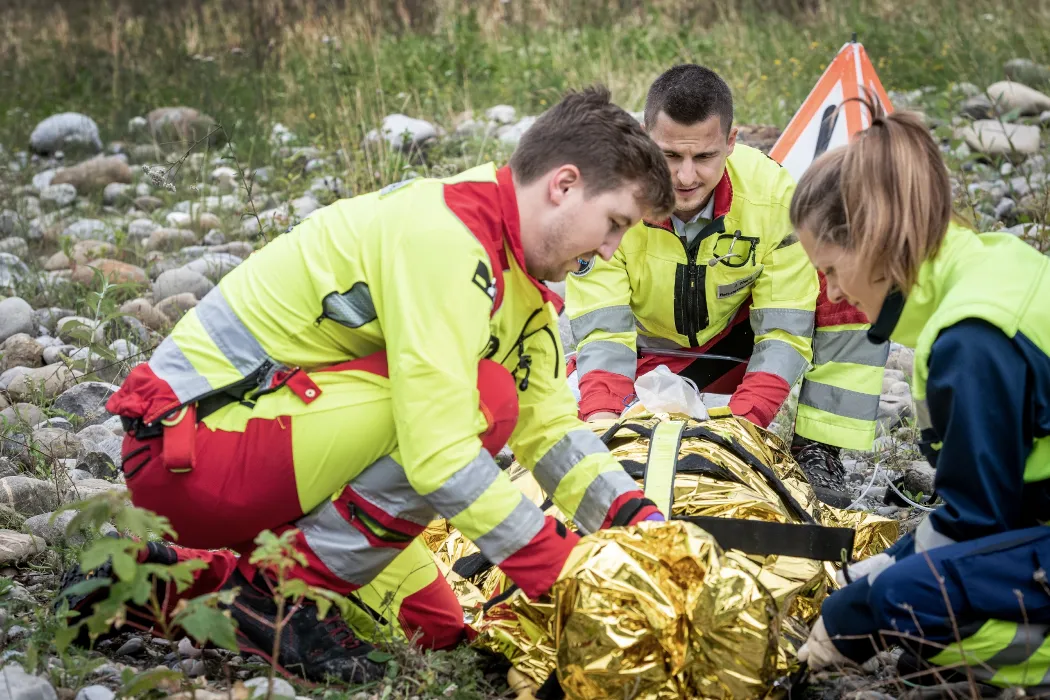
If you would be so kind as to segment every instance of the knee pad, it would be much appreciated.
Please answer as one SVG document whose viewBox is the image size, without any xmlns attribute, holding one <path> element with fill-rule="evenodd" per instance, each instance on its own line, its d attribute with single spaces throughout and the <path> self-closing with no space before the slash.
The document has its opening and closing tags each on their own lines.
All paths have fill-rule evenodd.
<svg viewBox="0 0 1050 700">
<path fill-rule="evenodd" d="M 479 436 L 485 448 L 490 454 L 495 455 L 505 446 L 515 427 L 519 413 L 519 408 L 516 383 L 510 372 L 498 363 L 483 358 L 478 365 L 478 381 L 477 386 L 480 396 L 480 408 L 486 419 L 488 428 Z"/>
</svg>

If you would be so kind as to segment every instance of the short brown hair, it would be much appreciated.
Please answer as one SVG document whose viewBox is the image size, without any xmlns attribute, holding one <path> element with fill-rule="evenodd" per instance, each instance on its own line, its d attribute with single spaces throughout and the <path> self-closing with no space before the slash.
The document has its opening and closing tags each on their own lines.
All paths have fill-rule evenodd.
<svg viewBox="0 0 1050 700">
<path fill-rule="evenodd" d="M 856 252 L 864 265 L 871 270 L 872 279 L 889 278 L 892 286 L 906 294 L 915 283 L 921 264 L 937 253 L 952 218 L 952 193 L 948 171 L 938 147 L 918 114 L 901 110 L 886 116 L 879 101 L 866 97 L 854 99 L 865 105 L 872 117 L 870 127 L 860 132 L 850 144 L 829 151 L 813 162 L 800 178 L 792 198 L 790 216 L 793 228 L 811 233 L 819 243 L 829 242 Z"/>
<path fill-rule="evenodd" d="M 598 84 L 578 92 L 570 91 L 562 100 L 540 116 L 522 137 L 510 160 L 510 166 L 521 183 L 527 185 L 553 168 L 566 164 L 575 165 L 580 171 L 589 195 L 600 194 L 635 181 L 640 187 L 639 200 L 652 218 L 668 217 L 674 206 L 674 194 L 670 172 L 663 154 L 634 117 L 612 102 L 607 88 Z"/>
<path fill-rule="evenodd" d="M 718 116 L 723 133 L 728 137 L 733 123 L 734 111 L 732 92 L 723 79 L 711 69 L 695 64 L 680 64 L 669 69 L 659 76 L 649 89 L 644 110 L 645 127 L 651 130 L 655 124 L 657 116 L 662 112 L 675 122 L 688 126 L 704 121 L 713 116 Z"/>
</svg>

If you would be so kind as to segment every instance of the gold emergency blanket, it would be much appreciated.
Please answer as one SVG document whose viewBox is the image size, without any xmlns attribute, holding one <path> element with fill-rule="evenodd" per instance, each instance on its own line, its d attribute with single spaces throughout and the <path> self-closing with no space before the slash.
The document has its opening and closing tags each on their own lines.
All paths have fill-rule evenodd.
<svg viewBox="0 0 1050 700">
<path fill-rule="evenodd" d="M 799 634 L 819 615 L 820 605 L 834 584 L 835 564 L 794 557 L 749 555 L 733 550 L 723 553 L 709 534 L 688 522 L 647 523 L 631 528 L 616 528 L 586 536 L 573 553 L 550 597 L 530 602 L 520 591 L 483 611 L 477 594 L 489 600 L 511 586 L 497 567 L 478 574 L 469 581 L 456 577 L 452 583 L 478 636 L 474 644 L 499 653 L 537 687 L 555 670 L 568 698 L 591 700 L 608 697 L 705 698 L 761 697 L 777 678 L 794 670 Z M 632 415 L 608 442 L 611 453 L 634 475 L 649 458 L 650 440 L 629 428 L 631 424 L 650 430 L 664 420 L 686 420 L 686 428 L 703 427 L 733 444 L 733 450 L 704 438 L 682 437 L 673 487 L 672 515 L 697 515 L 788 523 L 802 522 L 765 478 L 733 452 L 741 449 L 771 469 L 794 499 L 818 524 L 855 529 L 854 560 L 879 553 L 898 538 L 898 522 L 868 513 L 831 508 L 817 500 L 804 475 L 779 438 L 745 420 L 730 417 L 697 422 L 680 415 Z M 434 523 L 424 535 L 439 560 L 449 567 L 478 549 L 445 523 Z M 529 472 L 515 463 L 510 469 L 511 477 L 534 503 L 542 504 L 545 496 Z M 591 427 L 600 436 L 615 424 L 611 421 Z M 545 512 L 565 520 L 553 505 Z"/>
<path fill-rule="evenodd" d="M 773 678 L 778 632 L 778 611 L 772 596 L 759 583 L 754 569 L 741 558 L 723 554 L 712 536 L 690 523 L 674 521 L 668 523 L 646 522 L 632 528 L 607 530 L 585 537 L 575 549 L 552 590 L 554 605 L 554 641 L 559 679 L 568 698 L 644 697 L 648 698 L 751 697 L 761 694 Z"/>
</svg>

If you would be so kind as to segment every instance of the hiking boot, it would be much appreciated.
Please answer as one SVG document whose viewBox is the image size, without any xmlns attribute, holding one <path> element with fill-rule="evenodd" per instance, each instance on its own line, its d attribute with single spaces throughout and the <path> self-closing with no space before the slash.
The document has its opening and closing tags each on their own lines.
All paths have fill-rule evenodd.
<svg viewBox="0 0 1050 700">
<path fill-rule="evenodd" d="M 845 508 L 852 503 L 845 481 L 845 470 L 841 461 L 840 448 L 796 436 L 791 447 L 792 455 L 801 468 L 819 500 L 832 507 Z"/>
<path fill-rule="evenodd" d="M 945 691 L 959 691 L 959 697 L 980 698 L 996 698 L 1003 697 L 1003 689 L 989 684 L 975 677 L 975 668 L 971 668 L 969 674 L 966 667 L 952 667 L 936 666 L 914 653 L 909 649 L 904 649 L 896 662 L 896 668 L 899 682 L 905 686 L 915 688 L 936 687 L 943 692 L 937 697 L 951 697 L 954 693 Z"/>
<path fill-rule="evenodd" d="M 54 610 L 58 610 L 63 600 L 68 601 L 69 611 L 74 614 L 67 618 L 67 623 L 71 626 L 76 625 L 81 619 L 92 616 L 94 605 L 109 596 L 109 586 L 103 586 L 90 591 L 67 594 L 67 590 L 74 586 L 95 579 L 105 578 L 116 581 L 110 559 L 98 567 L 84 572 L 77 562 L 64 572 L 59 585 L 59 592 L 52 604 Z M 129 603 L 126 607 L 126 616 L 125 625 L 142 632 L 150 632 L 157 622 L 149 611 Z M 147 544 L 145 563 L 176 564 L 177 558 L 175 551 L 163 543 L 154 541 Z M 91 643 L 87 628 L 83 627 L 74 642 L 80 646 L 87 646 Z M 108 638 L 123 630 L 112 629 L 99 636 L 98 641 Z M 105 536 L 119 538 L 117 533 L 109 533 Z"/>
<path fill-rule="evenodd" d="M 322 682 L 329 676 L 346 683 L 360 684 L 381 679 L 385 673 L 384 667 L 366 657 L 375 648 L 356 637 L 334 606 L 326 618 L 319 620 L 317 606 L 308 599 L 298 603 L 288 600 L 284 612 L 286 621 L 281 631 L 276 669 L 286 676 L 298 675 L 312 681 Z M 272 664 L 276 633 L 277 604 L 274 598 L 274 582 L 259 571 L 250 582 L 239 570 L 235 570 L 225 585 L 226 589 L 239 587 L 240 591 L 229 609 L 238 626 L 237 635 L 238 646 L 243 654 L 256 654 Z"/>
</svg>

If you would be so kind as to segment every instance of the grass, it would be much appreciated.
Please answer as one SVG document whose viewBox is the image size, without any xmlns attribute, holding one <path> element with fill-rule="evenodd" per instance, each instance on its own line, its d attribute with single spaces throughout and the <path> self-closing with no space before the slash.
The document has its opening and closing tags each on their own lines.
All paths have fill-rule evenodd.
<svg viewBox="0 0 1050 700">
<path fill-rule="evenodd" d="M 620 105 L 638 111 L 650 81 L 674 62 L 697 61 L 717 69 L 734 88 L 738 122 L 784 125 L 840 46 L 856 31 L 888 89 L 908 90 L 966 80 L 982 86 L 1002 78 L 1002 62 L 1016 56 L 1045 60 L 1050 54 L 1050 3 L 1045 0 L 975 1 L 806 2 L 807 9 L 758 12 L 757 0 L 715 1 L 703 11 L 685 0 L 618 4 L 627 9 L 602 16 L 598 1 L 506 3 L 507 19 L 493 13 L 492 3 L 433 2 L 434 9 L 420 11 L 423 29 L 407 33 L 397 18 L 374 16 L 383 3 L 349 3 L 339 12 L 321 0 L 200 0 L 146 14 L 145 3 L 93 3 L 89 14 L 30 4 L 0 12 L 0 80 L 15 99 L 0 115 L 0 144 L 23 148 L 35 123 L 52 113 L 67 110 L 86 112 L 100 124 L 104 140 L 124 138 L 127 120 L 162 105 L 187 104 L 214 116 L 229 130 L 239 157 L 255 165 L 268 159 L 270 127 L 279 120 L 312 144 L 345 151 L 345 169 L 355 190 L 370 189 L 398 176 L 382 160 L 359 151 L 360 140 L 386 113 L 401 112 L 451 127 L 455 114 L 506 102 L 531 115 L 542 111 L 567 89 L 599 81 L 609 85 Z M 498 147 L 490 142 L 469 155 L 475 160 L 500 156 Z"/>
</svg>

